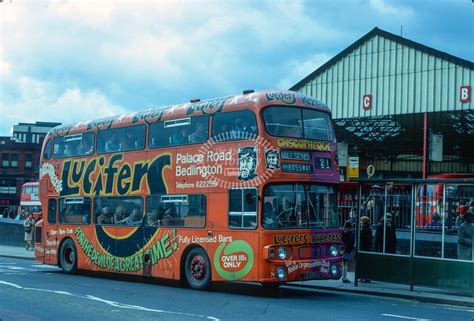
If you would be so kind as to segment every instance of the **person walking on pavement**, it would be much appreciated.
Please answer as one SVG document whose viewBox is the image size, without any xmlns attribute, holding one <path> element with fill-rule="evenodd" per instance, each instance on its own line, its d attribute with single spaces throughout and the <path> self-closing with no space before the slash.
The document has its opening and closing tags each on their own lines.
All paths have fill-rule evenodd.
<svg viewBox="0 0 474 321">
<path fill-rule="evenodd" d="M 23 223 L 24 229 L 25 234 L 24 237 L 26 244 L 26 249 L 29 250 L 33 250 L 32 242 L 34 226 L 34 222 L 33 215 L 30 213 L 29 213 L 27 218 L 25 219 Z"/>
<path fill-rule="evenodd" d="M 458 236 L 458 244 L 457 248 L 458 254 L 458 259 L 472 261 L 473 238 L 473 234 L 474 230 L 472 223 L 473 219 L 473 213 L 467 211 L 464 215 L 464 223 L 459 227 Z"/>
<path fill-rule="evenodd" d="M 344 244 L 343 266 L 342 267 L 342 282 L 346 283 L 350 283 L 350 281 L 347 277 L 348 267 L 351 256 L 351 252 L 353 251 L 354 247 L 354 235 L 352 227 L 352 223 L 349 219 L 348 221 L 346 221 L 343 227 L 342 240 Z"/>
</svg>

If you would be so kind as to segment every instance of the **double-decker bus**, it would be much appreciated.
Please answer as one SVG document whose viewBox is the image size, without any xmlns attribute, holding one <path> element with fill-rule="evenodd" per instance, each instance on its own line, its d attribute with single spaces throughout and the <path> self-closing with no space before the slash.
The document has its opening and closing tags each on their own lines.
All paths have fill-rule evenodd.
<svg viewBox="0 0 474 321">
<path fill-rule="evenodd" d="M 39 183 L 37 182 L 24 183 L 21 189 L 20 206 L 18 210 L 18 214 L 25 213 L 25 215 L 29 214 L 29 213 L 33 214 L 34 219 L 37 220 L 39 219 L 41 211 L 41 203 L 39 199 L 38 189 Z"/>
<path fill-rule="evenodd" d="M 35 254 L 38 262 L 60 266 L 65 273 L 74 273 L 77 269 L 165 278 L 185 281 L 194 289 L 206 289 L 212 282 L 229 280 L 254 281 L 273 286 L 287 281 L 340 278 L 343 247 L 337 214 L 337 188 L 339 177 L 335 137 L 329 108 L 316 99 L 291 91 L 246 91 L 241 95 L 203 101 L 195 100 L 185 104 L 56 127 L 49 132 L 43 144 L 40 173 L 40 198 L 44 209 L 43 220 L 37 224 Z"/>
<path fill-rule="evenodd" d="M 450 229 L 459 227 L 459 223 L 455 221 L 468 210 L 471 202 L 474 202 L 474 187 L 472 184 L 452 183 L 443 183 L 442 179 L 470 179 L 474 178 L 474 174 L 470 173 L 445 173 L 428 176 L 428 179 L 439 179 L 441 182 L 434 184 L 428 184 L 420 185 L 417 190 L 416 207 L 416 226 L 428 228 L 441 228 L 442 218 L 446 227 Z"/>
</svg>

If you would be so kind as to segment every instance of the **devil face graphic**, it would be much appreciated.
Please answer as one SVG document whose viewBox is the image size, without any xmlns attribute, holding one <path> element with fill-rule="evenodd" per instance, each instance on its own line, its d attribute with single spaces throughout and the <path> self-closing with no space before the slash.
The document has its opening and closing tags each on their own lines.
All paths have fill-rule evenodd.
<svg viewBox="0 0 474 321">
<path fill-rule="evenodd" d="M 247 181 L 252 179 L 256 177 L 257 157 L 257 146 L 243 147 L 241 148 L 239 144 L 238 149 L 238 154 L 239 174 L 238 179 L 242 181 Z"/>
</svg>

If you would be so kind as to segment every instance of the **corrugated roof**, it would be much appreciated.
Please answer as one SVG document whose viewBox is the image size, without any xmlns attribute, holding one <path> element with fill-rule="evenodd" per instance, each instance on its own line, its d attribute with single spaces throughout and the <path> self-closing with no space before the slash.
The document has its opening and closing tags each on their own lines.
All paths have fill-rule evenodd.
<svg viewBox="0 0 474 321">
<path fill-rule="evenodd" d="M 474 63 L 470 61 L 463 59 L 421 44 L 375 27 L 369 32 L 358 40 L 342 51 L 330 60 L 290 88 L 290 90 L 298 91 L 306 84 L 334 65 L 355 49 L 373 37 L 377 36 L 377 35 L 391 40 L 406 46 L 459 65 L 469 69 L 474 70 Z"/>
</svg>

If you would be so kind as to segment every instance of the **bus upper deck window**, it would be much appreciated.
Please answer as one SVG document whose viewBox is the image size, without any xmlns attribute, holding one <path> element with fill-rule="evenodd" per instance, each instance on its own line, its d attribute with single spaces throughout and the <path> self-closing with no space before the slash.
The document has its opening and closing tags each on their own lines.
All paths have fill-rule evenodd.
<svg viewBox="0 0 474 321">
<path fill-rule="evenodd" d="M 115 128 L 102 131 L 99 132 L 97 137 L 97 153 L 109 153 L 122 151 L 142 150 L 145 145 L 145 137 L 146 129 L 145 125 L 136 125 L 134 126 L 125 127 L 119 128 Z"/>
<path fill-rule="evenodd" d="M 84 133 L 68 135 L 54 138 L 53 155 L 55 158 L 70 157 L 86 155 L 89 155 L 93 153 L 94 139 L 94 135 L 92 132 Z"/>
<path fill-rule="evenodd" d="M 154 148 L 170 146 L 175 146 L 195 144 L 201 144 L 208 140 L 209 122 L 208 123 L 209 117 L 205 114 L 204 116 L 190 117 L 163 121 L 159 121 L 150 125 L 149 138 L 149 147 Z"/>
<path fill-rule="evenodd" d="M 241 111 L 218 113 L 213 116 L 213 124 L 212 137 L 214 141 L 246 140 L 255 139 L 258 133 L 256 121 L 254 113 L 249 110 L 243 110 Z"/>
</svg>

